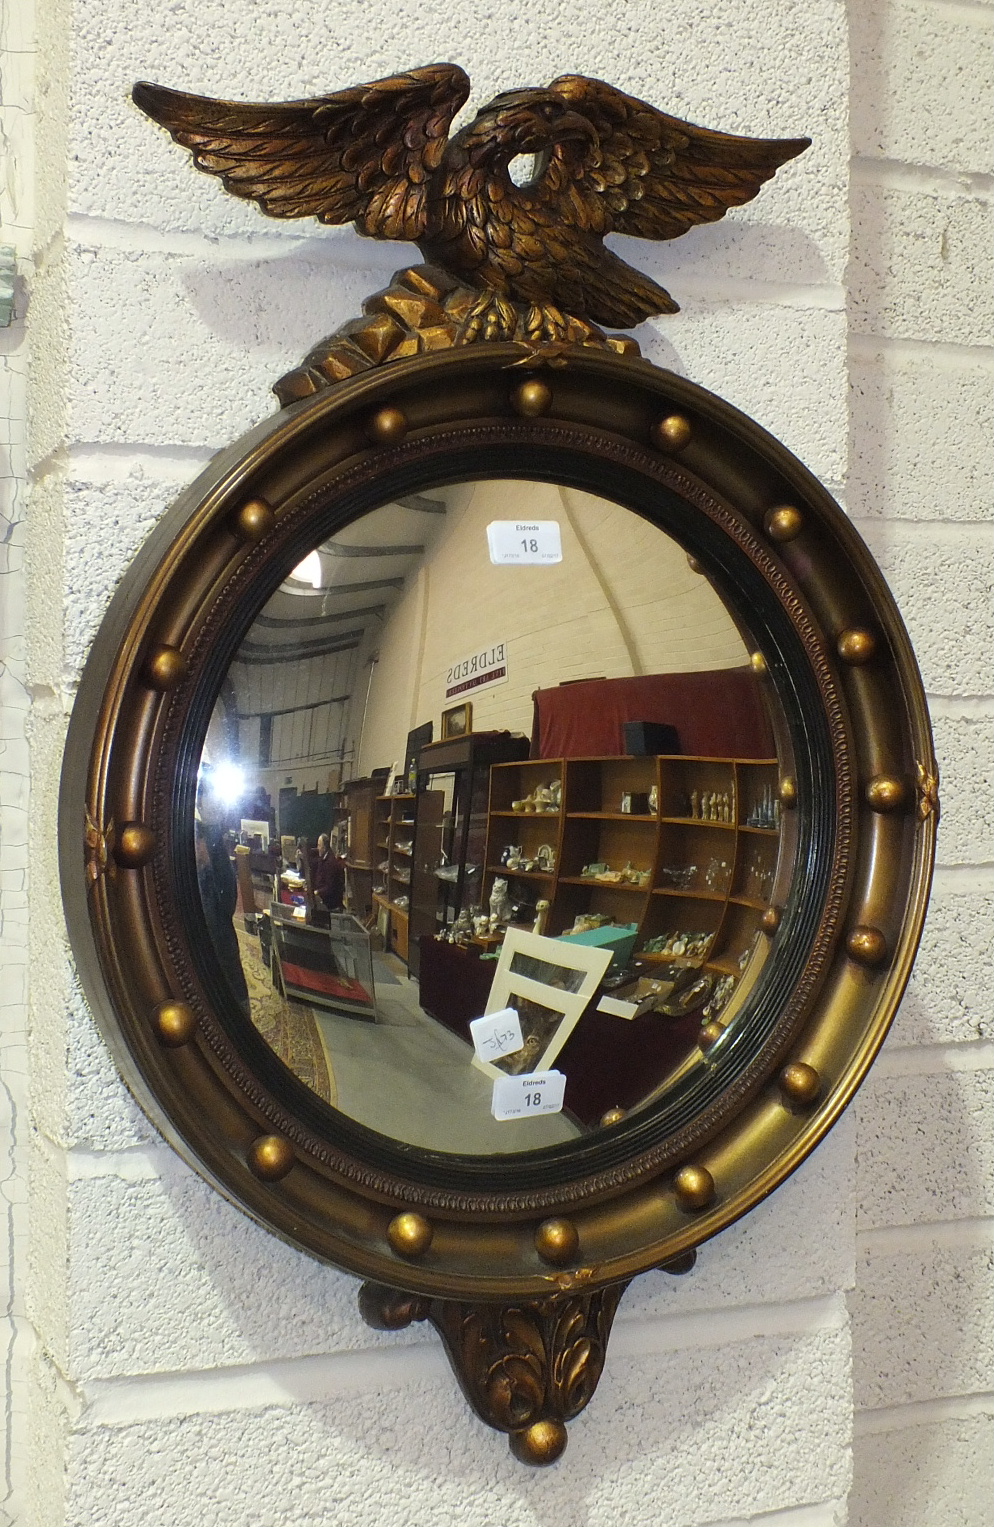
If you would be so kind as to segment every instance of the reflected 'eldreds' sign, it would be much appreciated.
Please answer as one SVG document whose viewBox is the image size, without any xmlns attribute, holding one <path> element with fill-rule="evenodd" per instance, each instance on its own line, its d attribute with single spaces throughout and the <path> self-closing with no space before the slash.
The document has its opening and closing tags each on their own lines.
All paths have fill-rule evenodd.
<svg viewBox="0 0 994 1527">
<path fill-rule="evenodd" d="M 485 647 L 465 658 L 461 659 L 450 665 L 446 672 L 445 687 L 446 700 L 506 682 L 508 677 L 506 641 L 501 641 Z"/>
</svg>

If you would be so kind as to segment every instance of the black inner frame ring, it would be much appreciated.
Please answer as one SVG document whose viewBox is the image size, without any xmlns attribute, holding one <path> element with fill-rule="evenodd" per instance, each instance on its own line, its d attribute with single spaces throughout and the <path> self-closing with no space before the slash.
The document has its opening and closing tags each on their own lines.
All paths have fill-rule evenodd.
<svg viewBox="0 0 994 1527">
<path fill-rule="evenodd" d="M 433 453 L 411 441 L 408 460 L 384 468 L 374 482 L 344 494 L 333 485 L 316 491 L 293 515 L 303 523 L 285 541 L 277 572 L 268 575 L 244 620 L 231 623 L 207 653 L 179 736 L 170 828 L 177 897 L 186 939 L 202 984 L 226 1036 L 257 1080 L 309 1131 L 351 1157 L 408 1182 L 458 1192 L 527 1192 L 607 1171 L 659 1146 L 716 1102 L 755 1059 L 776 1028 L 807 961 L 829 887 L 837 822 L 833 753 L 821 692 L 791 618 L 757 566 L 710 518 L 671 489 L 637 471 L 578 448 L 510 441 L 502 445 L 464 446 Z M 324 1103 L 283 1064 L 238 1009 L 195 916 L 199 903 L 192 824 L 199 764 L 210 715 L 233 656 L 260 610 L 308 550 L 374 509 L 406 494 L 488 477 L 549 482 L 596 493 L 635 512 L 671 536 L 696 559 L 747 627 L 763 632 L 758 641 L 791 738 L 798 800 L 795 873 L 776 939 L 776 957 L 768 961 L 747 1006 L 713 1062 L 656 1105 L 603 1132 L 559 1146 L 501 1156 L 456 1155 L 403 1144 L 371 1130 Z"/>
</svg>

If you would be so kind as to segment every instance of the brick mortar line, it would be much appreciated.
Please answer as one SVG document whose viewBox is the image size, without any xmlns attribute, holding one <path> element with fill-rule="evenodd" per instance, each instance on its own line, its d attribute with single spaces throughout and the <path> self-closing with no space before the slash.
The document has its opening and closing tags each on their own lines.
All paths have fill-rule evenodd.
<svg viewBox="0 0 994 1527">
<path fill-rule="evenodd" d="M 880 537 L 893 535 L 898 542 L 902 537 L 906 541 L 927 536 L 931 543 L 938 538 L 951 543 L 961 544 L 966 539 L 979 539 L 994 551 L 994 529 L 988 519 L 909 518 L 895 519 L 883 516 L 851 513 L 848 517 L 864 536 Z"/>
<path fill-rule="evenodd" d="M 957 1072 L 980 1072 L 994 1069 L 994 1041 L 979 1039 L 943 1044 L 888 1046 L 882 1051 L 875 1064 L 870 1079 L 896 1078 L 903 1076 L 926 1076 Z"/>
<path fill-rule="evenodd" d="M 431 1342 L 416 1342 L 392 1350 L 376 1349 L 298 1357 L 205 1369 L 78 1381 L 74 1386 L 84 1405 L 78 1422 L 83 1430 L 101 1426 L 124 1426 L 153 1419 L 328 1402 L 347 1394 L 377 1393 L 384 1388 L 401 1388 L 449 1374 L 443 1352 Z M 843 1295 L 833 1295 L 766 1306 L 743 1306 L 694 1314 L 618 1319 L 611 1341 L 611 1356 L 636 1359 L 665 1352 L 710 1348 L 752 1340 L 810 1336 L 847 1330 L 849 1319 Z"/>
<path fill-rule="evenodd" d="M 972 171 L 959 171 L 912 161 L 855 154 L 850 162 L 852 185 L 904 192 L 908 194 L 945 196 L 987 202 L 994 194 L 994 174 Z"/>
<path fill-rule="evenodd" d="M 844 1518 L 846 1501 L 836 1498 L 828 1500 L 785 1508 L 734 1519 L 724 1519 L 720 1522 L 701 1523 L 699 1527 L 837 1527 Z"/>
<path fill-rule="evenodd" d="M 178 231 L 169 235 L 149 225 L 71 214 L 64 223 L 65 243 L 122 252 L 156 254 L 176 259 L 228 259 L 250 264 L 281 255 L 310 255 L 354 276 L 386 282 L 394 271 L 406 263 L 399 249 L 383 256 L 382 261 L 359 262 L 337 247 L 339 239 L 304 236 L 200 234 Z M 842 312 L 846 303 L 843 282 L 806 282 L 770 281 L 749 277 L 701 277 L 676 265 L 666 278 L 680 283 L 681 290 L 694 298 L 721 301 L 751 301 L 765 305 L 780 303 L 788 307 L 807 306 Z M 406 264 L 418 264 L 422 257 L 415 251 L 410 251 Z"/>
<path fill-rule="evenodd" d="M 882 1256 L 940 1248 L 959 1249 L 967 1248 L 984 1249 L 994 1243 L 994 1215 L 965 1217 L 960 1220 L 926 1222 L 904 1225 L 888 1225 L 856 1230 L 856 1248 L 871 1257 Z"/>
<path fill-rule="evenodd" d="M 994 1416 L 994 1392 L 980 1391 L 972 1394 L 939 1398 L 871 1409 L 856 1410 L 854 1414 L 854 1437 L 858 1439 L 870 1435 L 925 1425 L 937 1425 L 950 1420 L 966 1420 L 982 1417 Z"/>
<path fill-rule="evenodd" d="M 959 369 L 967 365 L 979 369 L 994 369 L 994 345 L 989 344 L 952 342 L 921 337 L 911 338 L 875 333 L 850 327 L 848 334 L 849 353 L 865 359 L 884 359 L 888 354 L 928 360 L 947 364 L 943 369 Z"/>
<path fill-rule="evenodd" d="M 994 888 L 994 862 L 986 861 L 975 865 L 970 863 L 941 865 L 936 867 L 933 883 L 933 897 L 937 894 L 952 896 L 980 893 L 990 894 Z"/>
<path fill-rule="evenodd" d="M 905 0 L 906 7 L 913 10 L 917 5 L 925 9 L 931 8 L 948 16 L 958 16 L 966 24 L 990 27 L 994 26 L 994 6 L 980 3 L 969 3 L 969 0 Z M 902 8 L 892 1 L 892 5 L 885 6 L 885 10 Z"/>
<path fill-rule="evenodd" d="M 989 721 L 994 715 L 994 696 L 986 695 L 965 696 L 941 695 L 926 690 L 926 696 L 933 719 L 960 721 Z"/>
</svg>

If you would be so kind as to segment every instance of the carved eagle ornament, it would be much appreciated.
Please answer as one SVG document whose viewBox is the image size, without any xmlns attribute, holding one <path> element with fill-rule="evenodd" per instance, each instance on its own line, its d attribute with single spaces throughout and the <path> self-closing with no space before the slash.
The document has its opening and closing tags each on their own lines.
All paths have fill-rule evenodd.
<svg viewBox="0 0 994 1527">
<path fill-rule="evenodd" d="M 605 234 L 669 240 L 752 199 L 778 168 L 808 147 L 810 139 L 765 140 L 719 133 L 677 120 L 599 80 L 564 75 L 547 86 L 500 93 L 450 139 L 448 128 L 469 94 L 469 79 L 461 67 L 440 63 L 315 99 L 267 105 L 218 101 L 143 82 L 133 88 L 134 102 L 192 152 L 197 168 L 220 177 L 229 193 L 254 201 L 268 217 L 314 217 L 326 224 L 352 223 L 363 236 L 415 242 L 427 258 L 481 293 L 526 304 L 549 305 L 602 325 L 624 328 L 679 307 L 665 290 L 604 246 Z M 532 178 L 518 185 L 508 169 L 519 156 L 533 156 Z"/>
</svg>

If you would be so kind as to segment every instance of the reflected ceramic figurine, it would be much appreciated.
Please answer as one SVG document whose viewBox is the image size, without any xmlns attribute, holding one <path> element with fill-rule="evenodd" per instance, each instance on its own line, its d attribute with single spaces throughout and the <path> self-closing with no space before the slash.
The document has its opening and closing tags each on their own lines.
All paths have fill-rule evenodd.
<svg viewBox="0 0 994 1527">
<path fill-rule="evenodd" d="M 536 915 L 532 930 L 533 934 L 540 935 L 544 934 L 550 908 L 549 900 L 541 899 L 536 902 Z"/>
<path fill-rule="evenodd" d="M 464 908 L 459 913 L 452 928 L 451 941 L 457 943 L 468 942 L 472 936 L 474 931 L 473 921 L 469 910 Z"/>
<path fill-rule="evenodd" d="M 491 928 L 494 928 L 494 918 L 498 923 L 505 923 L 509 921 L 511 914 L 511 904 L 508 892 L 508 880 L 498 876 L 494 881 L 490 896 L 489 906 L 490 910 Z"/>
</svg>

